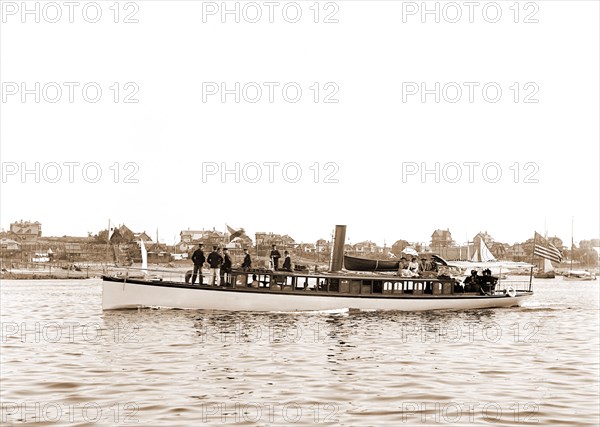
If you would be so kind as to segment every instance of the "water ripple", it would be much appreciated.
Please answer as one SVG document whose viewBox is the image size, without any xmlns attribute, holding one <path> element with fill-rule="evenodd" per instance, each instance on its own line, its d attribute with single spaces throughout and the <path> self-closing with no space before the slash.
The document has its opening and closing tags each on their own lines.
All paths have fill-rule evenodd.
<svg viewBox="0 0 600 427">
<path fill-rule="evenodd" d="M 102 312 L 101 307 L 101 283 L 96 280 L 78 281 L 5 281 L 1 282 L 2 363 L 2 415 L 8 424 L 35 423 L 39 425 L 90 425 L 138 424 L 153 425 L 214 424 L 258 425 L 443 425 L 558 425 L 589 426 L 598 424 L 599 329 L 597 284 L 550 281 L 536 284 L 536 295 L 525 307 L 501 309 L 421 313 L 348 311 L 292 313 L 234 313 L 152 309 Z"/>
</svg>

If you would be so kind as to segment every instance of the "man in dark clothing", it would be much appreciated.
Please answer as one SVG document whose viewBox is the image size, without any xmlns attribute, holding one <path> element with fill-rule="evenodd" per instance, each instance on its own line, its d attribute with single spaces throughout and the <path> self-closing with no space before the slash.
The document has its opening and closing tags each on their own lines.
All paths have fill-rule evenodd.
<svg viewBox="0 0 600 427">
<path fill-rule="evenodd" d="M 213 251 L 208 255 L 207 261 L 210 266 L 210 275 L 209 284 L 213 286 L 221 284 L 215 282 L 219 281 L 220 283 L 219 277 L 220 279 L 220 274 L 219 270 L 224 260 L 220 253 L 217 250 L 217 246 L 213 246 Z"/>
<path fill-rule="evenodd" d="M 282 265 L 282 270 L 287 271 L 292 271 L 291 257 L 290 256 L 288 251 L 284 251 L 284 255 L 285 255 L 283 266 Z"/>
<path fill-rule="evenodd" d="M 270 254 L 270 258 L 272 259 L 274 271 L 279 269 L 279 260 L 281 257 L 281 256 L 280 252 L 276 249 L 276 245 L 272 245 L 272 250 Z"/>
<path fill-rule="evenodd" d="M 479 288 L 477 271 L 475 270 L 471 270 L 471 276 L 467 277 L 464 281 L 464 291 L 467 292 L 477 292 Z"/>
<path fill-rule="evenodd" d="M 198 248 L 192 255 L 192 260 L 194 264 L 193 274 L 191 279 L 191 283 L 194 284 L 198 273 L 199 275 L 199 284 L 201 285 L 203 284 L 202 267 L 206 259 L 203 250 L 202 251 L 203 245 L 199 243 Z"/>
<path fill-rule="evenodd" d="M 478 277 L 477 281 L 481 287 L 481 294 L 493 294 L 495 291 L 495 289 L 498 279 L 497 277 L 492 276 L 491 270 L 488 268 L 483 271 L 483 276 Z"/>
<path fill-rule="evenodd" d="M 248 252 L 248 249 L 244 249 L 244 258 L 243 262 L 241 266 L 242 270 L 246 271 L 250 270 L 252 262 L 251 259 L 251 257 Z"/>
<path fill-rule="evenodd" d="M 232 268 L 232 261 L 227 248 L 223 248 L 223 258 L 224 256 L 223 263 L 221 269 L 221 284 L 225 286 L 226 285 L 230 285 L 230 275 Z"/>
</svg>

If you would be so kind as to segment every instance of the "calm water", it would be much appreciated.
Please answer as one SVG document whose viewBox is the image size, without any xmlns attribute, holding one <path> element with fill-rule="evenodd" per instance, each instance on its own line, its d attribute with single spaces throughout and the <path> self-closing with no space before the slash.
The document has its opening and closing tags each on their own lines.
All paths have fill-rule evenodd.
<svg viewBox="0 0 600 427">
<path fill-rule="evenodd" d="M 257 314 L 169 310 L 101 311 L 101 281 L 2 281 L 1 286 L 1 424 L 70 425 L 231 425 L 444 425 L 547 425 L 596 426 L 599 420 L 599 282 L 564 282 L 560 278 L 535 282 L 536 295 L 525 307 L 457 312 L 409 313 L 354 312 Z"/>
</svg>

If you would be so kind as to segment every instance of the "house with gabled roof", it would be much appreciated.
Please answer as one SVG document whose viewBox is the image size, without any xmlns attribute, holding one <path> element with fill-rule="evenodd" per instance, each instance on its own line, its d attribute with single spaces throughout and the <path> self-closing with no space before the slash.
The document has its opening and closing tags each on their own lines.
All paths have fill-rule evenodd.
<svg viewBox="0 0 600 427">
<path fill-rule="evenodd" d="M 24 240 L 31 239 L 36 239 L 42 236 L 41 223 L 37 221 L 33 222 L 20 220 L 19 222 L 15 222 L 10 224 L 10 231 L 20 238 Z"/>
<path fill-rule="evenodd" d="M 444 230 L 438 229 L 432 233 L 431 238 L 431 248 L 438 247 L 436 248 L 443 247 L 448 247 L 453 245 L 454 243 L 449 229 Z"/>
</svg>

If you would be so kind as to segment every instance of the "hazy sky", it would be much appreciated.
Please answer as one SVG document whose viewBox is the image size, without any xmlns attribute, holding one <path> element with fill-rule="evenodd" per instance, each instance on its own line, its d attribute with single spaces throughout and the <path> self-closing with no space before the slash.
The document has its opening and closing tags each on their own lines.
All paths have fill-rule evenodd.
<svg viewBox="0 0 600 427">
<path fill-rule="evenodd" d="M 534 229 L 570 242 L 573 217 L 575 241 L 599 237 L 599 2 L 552 1 L 479 3 L 470 10 L 464 3 L 429 2 L 432 13 L 422 15 L 421 2 L 362 1 L 310 2 L 228 2 L 231 13 L 222 15 L 221 2 L 178 1 L 80 2 L 68 7 L 62 3 L 32 2 L 24 15 L 21 2 L 2 2 L 0 77 L 2 88 L 0 128 L 2 179 L 0 226 L 5 229 L 15 220 L 41 221 L 44 235 L 83 235 L 106 228 L 108 220 L 154 236 L 158 227 L 161 240 L 173 244 L 182 229 L 244 227 L 251 236 L 256 231 L 287 233 L 300 242 L 328 238 L 335 224 L 348 224 L 347 236 L 352 243 L 368 239 L 389 244 L 398 239 L 427 242 L 435 228 L 449 229 L 459 244 L 486 229 L 498 241 L 513 243 L 533 236 Z"/>
</svg>

